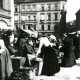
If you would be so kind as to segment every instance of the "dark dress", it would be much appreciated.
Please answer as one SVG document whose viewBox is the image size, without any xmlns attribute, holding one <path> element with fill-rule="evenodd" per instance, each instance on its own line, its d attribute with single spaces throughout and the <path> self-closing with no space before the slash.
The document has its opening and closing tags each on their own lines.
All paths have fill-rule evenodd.
<svg viewBox="0 0 80 80">
<path fill-rule="evenodd" d="M 3 35 L 2 37 L 4 41 L 5 45 L 8 50 L 10 54 L 11 55 L 13 55 L 18 51 L 12 47 L 10 43 L 10 37 L 7 35 Z"/>
<path fill-rule="evenodd" d="M 46 46 L 48 47 L 43 46 L 41 50 L 41 52 L 43 55 L 43 65 L 41 75 L 44 75 L 51 76 L 60 71 L 60 68 L 58 62 L 57 57 L 55 53 L 55 50 L 50 46 Z"/>
<path fill-rule="evenodd" d="M 75 48 L 73 44 L 72 43 L 71 39 L 70 38 L 66 38 L 66 41 L 65 39 L 63 48 L 64 56 L 62 59 L 62 67 L 71 67 L 76 64 L 75 56 L 74 51 Z"/>
<path fill-rule="evenodd" d="M 24 45 L 25 47 L 26 42 L 25 38 L 20 38 L 19 47 L 18 48 L 19 54 L 17 55 L 22 57 L 23 55 Z"/>
<path fill-rule="evenodd" d="M 27 54 L 26 49 L 26 41 L 24 37 L 19 37 L 19 39 L 17 43 L 18 43 L 18 52 L 17 56 L 25 57 L 26 59 L 24 66 L 26 67 L 30 67 L 30 66 Z"/>
<path fill-rule="evenodd" d="M 76 37 L 78 36 L 74 37 L 73 42 L 75 49 L 74 51 L 76 59 L 80 58 L 80 37 Z"/>
</svg>

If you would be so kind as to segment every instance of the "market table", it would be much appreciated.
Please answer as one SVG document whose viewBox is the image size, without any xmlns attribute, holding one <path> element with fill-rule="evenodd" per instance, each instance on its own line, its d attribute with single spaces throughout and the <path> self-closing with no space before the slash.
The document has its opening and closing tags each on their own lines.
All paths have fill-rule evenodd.
<svg viewBox="0 0 80 80">
<path fill-rule="evenodd" d="M 42 59 L 40 58 L 35 58 L 35 55 L 28 54 L 28 58 L 32 65 L 30 66 L 32 67 L 26 67 L 24 66 L 25 60 L 25 58 L 23 57 L 18 57 L 20 56 L 15 57 L 15 55 L 12 59 L 13 69 L 14 73 L 13 71 L 13 79 L 17 79 L 20 80 L 18 79 L 27 80 L 29 79 L 27 78 L 31 79 L 35 76 L 38 76 L 39 72 L 40 74 L 39 67 L 39 66 L 42 61 Z"/>
</svg>

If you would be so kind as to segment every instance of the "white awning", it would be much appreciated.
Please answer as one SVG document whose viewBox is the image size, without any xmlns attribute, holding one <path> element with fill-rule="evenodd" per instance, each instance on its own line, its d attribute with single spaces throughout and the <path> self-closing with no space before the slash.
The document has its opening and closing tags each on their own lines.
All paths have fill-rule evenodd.
<svg viewBox="0 0 80 80">
<path fill-rule="evenodd" d="M 0 24 L 0 28 L 3 29 L 11 29 L 12 31 L 12 28 L 8 26 L 7 25 L 6 23 L 1 21 Z"/>
</svg>

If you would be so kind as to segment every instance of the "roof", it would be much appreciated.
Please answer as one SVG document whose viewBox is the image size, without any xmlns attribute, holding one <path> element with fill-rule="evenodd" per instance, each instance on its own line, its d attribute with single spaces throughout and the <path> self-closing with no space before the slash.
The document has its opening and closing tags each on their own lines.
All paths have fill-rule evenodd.
<svg viewBox="0 0 80 80">
<path fill-rule="evenodd" d="M 52 2 L 59 1 L 63 1 L 67 2 L 67 0 L 14 0 L 15 4 L 16 3 L 28 2 L 28 3 L 30 2 L 34 3 L 32 2 Z"/>
</svg>

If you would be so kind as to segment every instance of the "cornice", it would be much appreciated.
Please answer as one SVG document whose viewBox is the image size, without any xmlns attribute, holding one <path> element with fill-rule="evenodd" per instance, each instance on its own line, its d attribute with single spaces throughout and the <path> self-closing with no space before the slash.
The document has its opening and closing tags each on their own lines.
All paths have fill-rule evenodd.
<svg viewBox="0 0 80 80">
<path fill-rule="evenodd" d="M 7 12 L 11 12 L 12 11 L 2 8 L 0 8 L 0 10 L 7 11 Z"/>
<path fill-rule="evenodd" d="M 12 17 L 4 15 L 1 15 L 0 13 L 0 17 L 8 19 L 11 19 Z"/>
<path fill-rule="evenodd" d="M 14 0 L 14 3 L 18 4 L 25 3 L 31 3 L 44 2 L 55 2 L 62 1 L 67 2 L 67 0 Z"/>
</svg>

